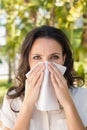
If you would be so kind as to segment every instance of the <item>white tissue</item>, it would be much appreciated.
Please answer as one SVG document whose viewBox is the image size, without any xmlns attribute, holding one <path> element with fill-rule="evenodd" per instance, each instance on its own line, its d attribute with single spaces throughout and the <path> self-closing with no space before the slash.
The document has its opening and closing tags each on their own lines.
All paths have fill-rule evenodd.
<svg viewBox="0 0 87 130">
<path fill-rule="evenodd" d="M 56 94 L 55 93 L 54 88 L 51 83 L 51 80 L 49 76 L 49 71 L 47 67 L 48 65 L 48 61 L 45 61 L 46 69 L 45 70 L 44 77 L 41 88 L 40 94 L 38 99 L 36 103 L 35 104 L 36 108 L 42 111 L 48 111 L 53 110 L 60 109 L 60 106 L 57 100 Z M 61 72 L 63 75 L 65 73 L 66 69 L 66 67 L 58 64 L 54 63 Z M 29 71 L 27 75 L 26 73 L 26 78 L 28 76 L 30 72 Z M 35 65 L 34 67 L 36 67 Z"/>
<path fill-rule="evenodd" d="M 29 75 L 35 67 L 44 62 L 38 62 L 27 74 L 25 74 L 26 77 L 30 76 Z"/>
</svg>

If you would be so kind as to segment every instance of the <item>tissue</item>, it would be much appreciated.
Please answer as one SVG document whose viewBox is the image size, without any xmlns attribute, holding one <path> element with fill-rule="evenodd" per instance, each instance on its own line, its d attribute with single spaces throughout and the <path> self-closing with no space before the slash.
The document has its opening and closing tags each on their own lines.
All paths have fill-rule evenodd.
<svg viewBox="0 0 87 130">
<path fill-rule="evenodd" d="M 48 67 L 48 61 L 45 61 L 45 66 L 46 66 L 44 74 L 44 78 L 42 83 L 39 97 L 36 103 L 35 104 L 36 108 L 41 111 L 49 111 L 53 110 L 60 109 L 60 104 L 58 102 L 55 92 L 54 87 L 52 85 L 51 80 L 49 75 L 49 71 L 47 65 Z M 63 76 L 64 72 L 65 74 L 66 68 L 66 67 L 59 64 L 54 63 L 58 69 L 59 69 Z M 29 71 L 26 75 L 26 77 L 30 75 L 28 74 L 33 70 Z M 34 66 L 35 68 L 38 64 Z"/>
</svg>

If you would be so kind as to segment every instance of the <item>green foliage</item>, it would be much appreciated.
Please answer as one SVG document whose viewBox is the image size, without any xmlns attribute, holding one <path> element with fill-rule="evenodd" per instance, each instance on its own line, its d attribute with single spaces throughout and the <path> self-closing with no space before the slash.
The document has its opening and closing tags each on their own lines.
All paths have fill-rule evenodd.
<svg viewBox="0 0 87 130">
<path fill-rule="evenodd" d="M 6 23 L 5 25 L 7 34 L 6 35 L 6 45 L 0 50 L 3 54 L 7 56 L 8 63 L 10 58 L 11 64 L 12 64 L 15 58 L 16 53 L 19 53 L 19 49 L 22 42 L 27 33 L 33 28 L 44 24 L 48 25 L 52 25 L 58 28 L 61 28 L 67 35 L 72 45 L 74 57 L 75 61 L 79 61 L 85 59 L 83 54 L 87 55 L 86 54 L 87 49 L 81 46 L 81 41 L 83 29 L 83 26 L 82 28 L 78 28 L 75 24 L 75 23 L 83 14 L 87 9 L 87 0 L 75 0 L 71 1 L 65 0 L 29 0 L 27 3 L 27 0 L 1 0 L 0 7 L 1 7 L 0 11 L 0 15 L 6 13 Z M 1 26 L 1 22 L 0 24 Z"/>
<path fill-rule="evenodd" d="M 2 60 L 0 58 L 0 64 L 2 64 Z"/>
<path fill-rule="evenodd" d="M 13 84 L 8 84 L 6 80 L 2 80 L 2 82 L 0 79 L 0 105 L 2 103 L 3 99 L 3 98 L 5 95 L 7 91 L 12 85 Z"/>
<path fill-rule="evenodd" d="M 82 77 L 85 78 L 84 66 L 81 64 L 78 66 L 77 74 Z"/>
</svg>

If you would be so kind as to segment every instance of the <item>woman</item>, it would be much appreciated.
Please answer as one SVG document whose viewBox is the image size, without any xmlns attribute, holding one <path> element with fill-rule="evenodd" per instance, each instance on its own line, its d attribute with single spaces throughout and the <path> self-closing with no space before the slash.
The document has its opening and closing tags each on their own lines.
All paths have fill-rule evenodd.
<svg viewBox="0 0 87 130">
<path fill-rule="evenodd" d="M 17 86 L 10 89 L 4 99 L 4 103 L 3 103 L 1 115 L 3 117 L 1 118 L 3 125 L 3 130 L 57 130 L 86 130 L 87 124 L 87 104 L 85 100 L 87 97 L 87 89 L 83 88 L 74 88 L 73 83 L 74 79 L 73 74 L 73 60 L 69 42 L 65 34 L 60 30 L 53 27 L 47 26 L 42 26 L 34 29 L 27 35 L 22 45 L 18 71 L 17 78 Z M 45 68 L 46 68 L 45 63 L 43 62 L 48 61 L 48 69 L 50 74 L 50 78 L 58 101 L 62 107 L 60 113 L 56 110 L 50 111 L 45 111 L 45 112 L 38 110 L 35 106 L 35 104 L 38 99 L 40 93 L 41 85 L 43 81 Z M 61 73 L 56 67 L 53 63 L 53 62 L 67 67 L 67 69 L 64 75 L 64 77 Z M 33 68 L 33 66 L 34 68 L 29 75 L 27 79 L 26 78 L 26 73 Z M 38 64 L 35 68 L 34 66 L 40 62 L 42 63 Z M 28 84 L 25 84 L 25 80 L 26 82 Z"/>
</svg>

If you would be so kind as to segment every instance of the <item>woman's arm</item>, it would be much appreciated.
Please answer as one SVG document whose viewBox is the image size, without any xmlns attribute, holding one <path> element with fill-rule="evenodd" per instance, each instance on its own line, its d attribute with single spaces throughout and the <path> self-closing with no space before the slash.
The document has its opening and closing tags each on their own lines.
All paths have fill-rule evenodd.
<svg viewBox="0 0 87 130">
<path fill-rule="evenodd" d="M 59 71 L 56 67 L 57 66 L 55 66 L 51 64 L 49 64 L 49 70 L 51 74 L 51 79 L 53 86 L 54 87 L 57 98 L 63 107 L 65 112 L 68 126 L 69 130 L 86 130 L 86 129 L 83 124 L 76 109 L 72 99 L 69 92 L 68 88 L 67 83 L 63 75 Z"/>
<path fill-rule="evenodd" d="M 44 65 L 40 65 L 42 64 L 39 65 L 35 68 L 34 69 L 29 75 L 27 78 L 26 82 L 25 91 L 25 95 L 23 103 L 21 109 L 19 113 L 16 121 L 14 126 L 12 130 L 29 130 L 30 126 L 30 123 L 32 115 L 33 110 L 35 103 L 38 98 L 40 90 L 40 89 L 43 79 L 44 71 L 43 73 L 44 69 Z M 2 129 L 5 130 L 7 129 Z"/>
<path fill-rule="evenodd" d="M 33 110 L 34 105 L 33 107 L 33 105 L 29 106 L 26 105 L 27 103 L 25 100 L 19 114 L 14 127 L 13 130 L 29 130 L 30 122 Z"/>
<path fill-rule="evenodd" d="M 25 101 L 24 101 L 21 109 L 15 124 L 13 129 L 11 130 L 29 130 L 30 123 L 31 115 L 32 117 L 33 106 L 31 105 L 28 109 L 28 106 L 27 106 Z M 10 129 L 2 125 L 2 129 L 5 130 L 10 130 Z"/>
<path fill-rule="evenodd" d="M 68 103 L 70 104 L 66 104 L 66 106 L 64 108 L 67 120 L 69 130 L 74 130 L 72 129 L 77 130 L 86 130 L 83 124 L 81 119 L 80 118 L 78 113 L 72 100 L 71 98 L 71 102 Z"/>
<path fill-rule="evenodd" d="M 10 130 L 10 129 L 6 127 L 4 127 L 0 129 L 4 130 Z"/>
<path fill-rule="evenodd" d="M 29 130 L 30 125 L 30 121 L 31 119 L 34 106 L 39 94 L 41 85 L 42 84 L 44 72 L 43 73 L 44 67 L 43 65 L 38 65 L 38 67 L 37 67 L 31 72 L 27 78 L 26 83 L 25 96 L 22 108 L 21 109 L 21 110 L 17 119 L 13 130 Z"/>
</svg>

